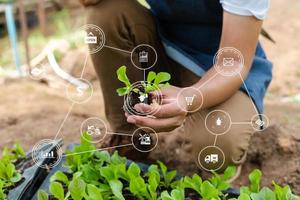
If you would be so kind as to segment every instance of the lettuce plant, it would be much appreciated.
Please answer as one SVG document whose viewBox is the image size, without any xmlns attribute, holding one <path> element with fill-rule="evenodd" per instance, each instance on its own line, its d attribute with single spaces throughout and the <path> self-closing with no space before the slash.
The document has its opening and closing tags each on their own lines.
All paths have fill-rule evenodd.
<svg viewBox="0 0 300 200">
<path fill-rule="evenodd" d="M 140 94 L 149 93 L 154 91 L 167 85 L 169 85 L 168 81 L 172 78 L 170 74 L 166 72 L 162 72 L 156 73 L 154 71 L 150 71 L 147 76 L 147 77 L 146 81 L 141 81 L 141 82 L 143 86 L 143 90 L 142 90 L 138 88 L 134 88 L 133 92 Z M 122 66 L 116 71 L 118 80 L 125 84 L 124 85 L 123 87 L 117 89 L 117 92 L 119 96 L 123 96 L 129 93 L 132 87 L 132 85 L 126 73 L 127 69 L 126 66 Z"/>
</svg>

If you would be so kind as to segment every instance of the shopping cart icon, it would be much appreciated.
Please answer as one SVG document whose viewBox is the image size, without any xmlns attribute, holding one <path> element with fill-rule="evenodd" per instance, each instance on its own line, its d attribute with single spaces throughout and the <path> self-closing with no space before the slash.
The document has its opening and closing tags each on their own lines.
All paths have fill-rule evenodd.
<svg viewBox="0 0 300 200">
<path fill-rule="evenodd" d="M 194 99 L 196 95 L 192 95 L 194 96 L 189 96 L 185 97 L 186 102 L 187 106 L 192 106 Z"/>
</svg>

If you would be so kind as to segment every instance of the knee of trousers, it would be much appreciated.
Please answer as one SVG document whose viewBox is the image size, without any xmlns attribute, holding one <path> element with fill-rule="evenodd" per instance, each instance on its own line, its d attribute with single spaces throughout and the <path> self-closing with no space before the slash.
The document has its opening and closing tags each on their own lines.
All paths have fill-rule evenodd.
<svg viewBox="0 0 300 200">
<path fill-rule="evenodd" d="M 103 31 L 105 35 L 107 45 L 116 45 L 120 48 L 126 49 L 131 48 L 136 45 L 138 45 L 134 43 L 139 43 L 140 38 L 147 34 L 147 32 L 155 33 L 155 24 L 153 18 L 148 10 L 142 6 L 135 0 L 101 0 L 98 4 L 91 6 L 85 8 L 87 17 L 86 22 L 89 24 L 93 24 L 99 26 Z"/>
<path fill-rule="evenodd" d="M 193 151 L 193 156 L 195 161 L 200 168 L 202 168 L 200 164 L 199 155 L 202 150 L 208 147 L 216 148 L 222 152 L 224 161 L 221 168 L 217 171 L 223 171 L 230 165 L 238 166 L 242 164 L 246 159 L 247 152 L 248 150 L 249 144 L 253 131 L 251 127 L 237 127 L 239 128 L 234 128 L 223 135 L 218 136 L 202 131 L 205 136 L 198 139 L 193 137 L 192 139 Z"/>
</svg>

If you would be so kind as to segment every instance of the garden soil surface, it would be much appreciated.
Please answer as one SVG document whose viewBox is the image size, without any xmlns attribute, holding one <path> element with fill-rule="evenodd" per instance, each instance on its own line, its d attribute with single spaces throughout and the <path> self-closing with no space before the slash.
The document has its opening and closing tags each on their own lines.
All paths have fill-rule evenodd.
<svg viewBox="0 0 300 200">
<path fill-rule="evenodd" d="M 273 0 L 269 16 L 266 20 L 264 26 L 276 41 L 274 44 L 262 38 L 262 43 L 274 65 L 274 80 L 271 85 L 266 101 L 266 114 L 270 119 L 270 126 L 265 131 L 255 133 L 251 141 L 247 159 L 242 169 L 241 175 L 233 184 L 237 186 L 247 183 L 247 175 L 253 168 L 259 168 L 264 172 L 263 185 L 270 185 L 273 180 L 282 184 L 289 184 L 295 193 L 300 194 L 300 104 L 288 97 L 300 93 L 300 68 L 298 59 L 300 52 L 299 46 L 300 42 L 299 34 L 300 28 L 299 18 L 300 2 L 291 0 L 287 1 Z M 21 143 L 29 152 L 34 144 L 43 139 L 50 139 L 56 136 L 63 138 L 66 144 L 73 143 L 78 143 L 80 135 L 80 124 L 89 117 L 96 116 L 105 119 L 103 107 L 102 94 L 90 60 L 84 73 L 84 77 L 92 82 L 94 87 L 94 96 L 85 104 L 75 104 L 72 108 L 72 102 L 67 99 L 64 85 L 67 84 L 53 75 L 54 81 L 34 81 L 28 78 L 16 79 L 10 79 L 4 78 L 0 79 L 0 150 L 5 146 L 10 146 L 17 142 Z M 176 169 L 182 174 L 190 174 L 199 172 L 191 156 L 191 147 L 189 141 L 181 131 L 174 134 L 167 134 L 159 137 L 159 143 L 155 150 L 150 154 L 150 158 L 165 161 L 170 168 Z M 60 64 L 69 72 L 75 76 L 80 76 L 86 49 L 76 51 L 68 52 Z M 74 58 L 83 58 L 80 60 L 74 61 Z"/>
</svg>

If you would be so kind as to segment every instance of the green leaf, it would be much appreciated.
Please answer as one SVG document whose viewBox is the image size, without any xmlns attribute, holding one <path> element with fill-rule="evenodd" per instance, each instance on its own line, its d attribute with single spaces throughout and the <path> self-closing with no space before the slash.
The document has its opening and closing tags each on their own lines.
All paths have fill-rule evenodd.
<svg viewBox="0 0 300 200">
<path fill-rule="evenodd" d="M 37 199 L 40 200 L 48 200 L 48 194 L 43 190 L 39 190 L 37 195 Z"/>
<path fill-rule="evenodd" d="M 121 182 L 118 180 L 110 180 L 109 183 L 110 187 L 112 191 L 115 196 L 116 197 L 120 200 L 125 200 L 124 196 L 122 194 L 123 185 L 122 182 Z"/>
<path fill-rule="evenodd" d="M 147 76 L 147 82 L 150 83 L 156 78 L 156 73 L 154 71 L 150 71 Z"/>
<path fill-rule="evenodd" d="M 260 170 L 256 169 L 250 173 L 249 176 L 250 185 L 249 187 L 251 192 L 257 193 L 259 191 L 260 187 L 260 183 L 262 174 Z"/>
<path fill-rule="evenodd" d="M 64 192 L 62 184 L 57 182 L 52 182 L 50 185 L 49 189 L 52 195 L 59 200 L 64 200 Z"/>
<path fill-rule="evenodd" d="M 226 181 L 233 177 L 236 173 L 236 167 L 234 166 L 230 166 L 226 168 L 223 175 L 223 180 Z"/>
<path fill-rule="evenodd" d="M 268 188 L 265 187 L 257 193 L 253 193 L 250 195 L 252 200 L 276 200 L 276 196 L 274 192 Z"/>
<path fill-rule="evenodd" d="M 205 200 L 218 199 L 219 195 L 219 191 L 208 181 L 205 181 L 201 184 L 201 188 L 200 188 L 202 199 Z"/>
<path fill-rule="evenodd" d="M 89 198 L 91 198 L 93 200 L 103 200 L 102 193 L 101 195 L 101 190 L 94 185 L 90 184 L 88 184 L 87 187 L 87 191 Z"/>
<path fill-rule="evenodd" d="M 118 80 L 119 80 L 124 83 L 126 87 L 130 87 L 131 85 L 131 84 L 126 74 L 126 66 L 122 66 L 117 70 L 117 74 Z"/>
<path fill-rule="evenodd" d="M 13 151 L 18 159 L 20 157 L 25 157 L 26 155 L 26 154 L 22 146 L 18 143 L 17 142 L 14 146 Z"/>
<path fill-rule="evenodd" d="M 61 171 L 57 171 L 54 175 L 51 176 L 50 181 L 51 182 L 58 181 L 63 183 L 68 186 L 69 185 L 69 181 L 67 176 Z"/>
<path fill-rule="evenodd" d="M 249 195 L 244 193 L 242 193 L 238 198 L 238 200 L 251 200 Z"/>
<path fill-rule="evenodd" d="M 136 163 L 132 162 L 129 167 L 127 172 L 130 178 L 132 177 L 136 177 L 140 176 L 140 173 L 141 171 L 139 167 Z"/>
<path fill-rule="evenodd" d="M 6 167 L 6 174 L 8 179 L 11 179 L 13 176 L 15 172 L 15 166 L 13 164 L 9 163 Z"/>
<path fill-rule="evenodd" d="M 128 93 L 129 89 L 128 87 L 121 87 L 123 88 L 118 88 L 116 91 L 119 97 L 120 96 L 124 96 Z"/>
<path fill-rule="evenodd" d="M 161 195 L 161 199 L 164 200 L 184 200 L 184 191 L 182 190 L 177 189 L 173 189 L 171 192 L 171 196 L 167 191 L 163 191 Z"/>
<path fill-rule="evenodd" d="M 69 185 L 69 190 L 73 199 L 76 200 L 82 200 L 84 196 L 85 192 L 86 184 L 83 180 L 79 178 L 76 178 L 72 180 Z"/>
<path fill-rule="evenodd" d="M 171 75 L 169 73 L 165 72 L 159 72 L 156 76 L 155 80 L 154 81 L 154 85 L 159 86 L 159 84 L 161 84 L 170 80 L 171 79 Z"/>
</svg>

